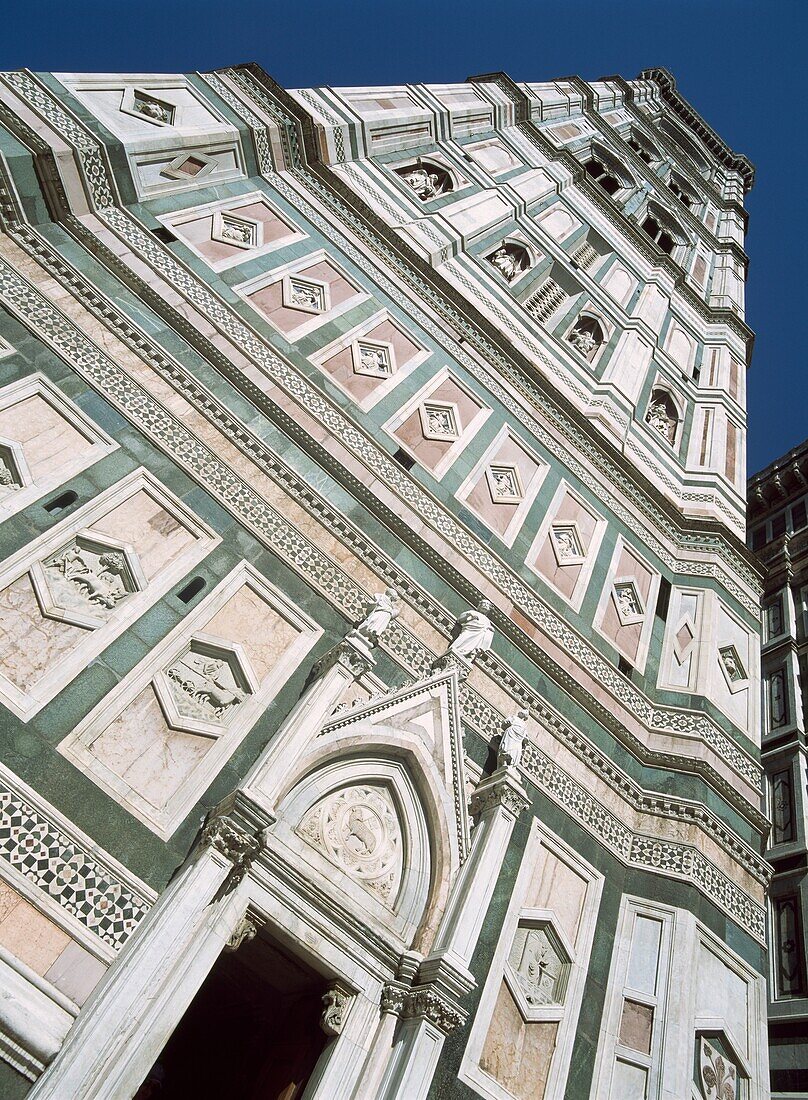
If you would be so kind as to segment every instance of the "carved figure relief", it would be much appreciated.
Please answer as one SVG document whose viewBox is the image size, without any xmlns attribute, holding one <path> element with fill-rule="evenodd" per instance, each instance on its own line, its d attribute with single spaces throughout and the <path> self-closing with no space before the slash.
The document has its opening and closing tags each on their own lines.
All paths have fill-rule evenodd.
<svg viewBox="0 0 808 1100">
<path fill-rule="evenodd" d="M 176 106 L 142 89 L 130 87 L 124 90 L 120 107 L 121 112 L 140 118 L 157 125 L 169 126 L 174 124 L 177 110 Z"/>
<path fill-rule="evenodd" d="M 554 553 L 557 560 L 560 565 L 580 564 L 584 559 L 584 552 L 580 537 L 575 526 L 571 524 L 559 524 L 551 526 L 551 536 Z"/>
<path fill-rule="evenodd" d="M 719 658 L 726 678 L 731 686 L 747 679 L 747 674 L 745 670 L 735 646 L 730 645 L 719 648 Z"/>
<path fill-rule="evenodd" d="M 397 814 L 387 787 L 364 784 L 344 788 L 328 795 L 306 812 L 297 830 L 298 834 L 367 890 L 389 905 L 394 901 L 401 880 L 403 840 Z"/>
<path fill-rule="evenodd" d="M 225 655 L 217 656 L 210 652 L 200 652 L 193 647 L 167 668 L 166 675 L 174 686 L 173 695 L 179 712 L 190 717 L 226 721 L 234 710 L 244 702 L 247 694 L 237 683 L 233 667 Z"/>
<path fill-rule="evenodd" d="M 723 1055 L 705 1038 L 701 1036 L 700 1055 L 701 1083 L 702 1092 L 705 1100 L 737 1100 L 737 1067 Z"/>
<path fill-rule="evenodd" d="M 613 596 L 620 620 L 623 625 L 630 625 L 641 620 L 644 615 L 644 608 L 637 589 L 632 581 L 617 581 L 613 587 Z"/>
<path fill-rule="evenodd" d="M 437 165 L 419 160 L 416 164 L 403 168 L 395 169 L 396 173 L 411 189 L 421 201 L 428 201 L 452 190 L 452 182 L 449 173 Z"/>
<path fill-rule="evenodd" d="M 322 287 L 297 279 L 291 278 L 290 283 L 290 296 L 291 304 L 311 311 L 322 312 L 325 308 L 325 295 Z"/>
<path fill-rule="evenodd" d="M 357 355 L 354 367 L 356 373 L 377 377 L 389 377 L 393 372 L 393 366 L 389 345 L 379 344 L 359 340 L 357 344 Z"/>
<path fill-rule="evenodd" d="M 44 614 L 90 628 L 102 625 L 108 620 L 117 607 L 146 584 L 132 549 L 107 544 L 88 533 L 79 535 L 60 550 L 32 569 L 32 579 Z"/>
<path fill-rule="evenodd" d="M 564 985 L 569 962 L 560 945 L 550 931 L 548 925 L 540 927 L 520 927 L 516 932 L 508 961 L 523 996 L 529 1006 L 558 1005 L 563 1003 Z"/>
<path fill-rule="evenodd" d="M 449 440 L 457 439 L 460 433 L 459 428 L 459 420 L 457 412 L 453 405 L 428 402 L 421 406 L 420 410 L 423 433 L 427 438 Z"/>
<path fill-rule="evenodd" d="M 512 282 L 521 274 L 529 268 L 530 264 L 529 256 L 526 249 L 521 246 L 511 243 L 501 245 L 486 257 L 489 263 L 498 270 L 508 283 Z"/>
<path fill-rule="evenodd" d="M 225 211 L 215 211 L 212 222 L 211 239 L 243 249 L 249 249 L 257 247 L 262 243 L 262 228 L 260 222 Z"/>
<path fill-rule="evenodd" d="M 339 1035 L 342 1030 L 345 1016 L 350 1005 L 352 998 L 348 992 L 338 986 L 332 986 L 322 997 L 323 1010 L 320 1021 L 321 1028 L 328 1035 Z"/>
<path fill-rule="evenodd" d="M 492 464 L 487 468 L 486 473 L 492 500 L 496 503 L 505 503 L 512 504 L 519 503 L 524 497 L 524 493 L 518 467 L 512 464 Z"/>
</svg>

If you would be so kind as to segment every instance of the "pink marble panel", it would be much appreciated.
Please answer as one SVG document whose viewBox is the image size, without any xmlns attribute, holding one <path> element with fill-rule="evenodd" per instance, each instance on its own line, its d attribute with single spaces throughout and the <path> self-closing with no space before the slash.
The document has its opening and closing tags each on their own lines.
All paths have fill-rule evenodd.
<svg viewBox="0 0 808 1100">
<path fill-rule="evenodd" d="M 610 591 L 601 627 L 605 635 L 614 641 L 630 660 L 636 660 L 642 635 L 643 621 L 627 625 L 623 624 L 620 620 Z M 646 615 L 651 612 L 647 605 L 653 577 L 651 571 L 624 547 L 619 556 L 615 577 L 632 579 L 646 609 Z M 611 591 L 611 580 L 609 586 Z"/>
<path fill-rule="evenodd" d="M 466 499 L 475 512 L 482 517 L 489 526 L 500 534 L 504 534 L 519 507 L 519 503 L 511 503 L 495 500 L 492 496 L 485 468 L 483 468 Z M 539 471 L 539 464 L 509 435 L 486 462 L 486 466 L 500 464 L 515 465 L 518 469 L 525 495 L 529 493 L 531 485 Z"/>
<path fill-rule="evenodd" d="M 358 402 L 362 401 L 386 380 L 358 374 L 354 371 L 353 356 L 349 346 L 322 362 L 323 369 L 333 376 Z M 399 326 L 386 318 L 356 339 L 392 344 L 396 370 L 401 370 L 422 350 Z"/>
<path fill-rule="evenodd" d="M 492 1077 L 517 1100 L 543 1100 L 557 1037 L 558 1023 L 554 1021 L 526 1023 L 505 982 L 503 980 L 489 1027 L 480 1062 L 481 1068 Z"/>
<path fill-rule="evenodd" d="M 87 637 L 87 629 L 42 616 L 29 576 L 26 574 L 0 592 L 0 672 L 21 691 L 28 692 L 42 679 L 49 669 L 57 667 L 60 660 L 67 655 Z"/>
<path fill-rule="evenodd" d="M 0 436 L 17 441 L 22 444 L 24 455 L 34 481 L 41 480 L 59 469 L 67 461 L 88 453 L 93 447 L 92 441 L 74 427 L 47 401 L 41 395 L 32 395 L 0 411 Z"/>
<path fill-rule="evenodd" d="M 417 407 L 398 428 L 394 433 L 426 468 L 434 468 L 452 447 L 455 441 L 427 439 L 423 433 L 420 415 Z M 464 391 L 450 376 L 424 398 L 424 402 L 437 402 L 454 403 L 457 407 L 460 422 L 459 427 L 461 435 L 481 409 L 481 404 Z"/>
<path fill-rule="evenodd" d="M 559 565 L 552 544 L 552 532 L 548 530 L 533 564 L 539 573 L 548 579 L 567 599 L 571 599 L 584 564 L 575 564 Z M 597 519 L 571 493 L 565 493 L 560 502 L 552 518 L 552 523 L 576 523 L 585 556 L 588 552 L 597 526 Z"/>
<path fill-rule="evenodd" d="M 190 221 L 172 227 L 177 236 L 191 244 L 212 264 L 238 255 L 246 256 L 247 250 L 239 248 L 235 245 L 211 239 L 214 219 L 213 213 L 205 213 Z M 252 202 L 228 208 L 226 212 L 243 216 L 262 223 L 263 243 L 265 245 L 296 235 L 293 227 L 279 217 L 262 202 Z"/>
<path fill-rule="evenodd" d="M 90 526 L 91 530 L 100 534 L 107 534 L 135 548 L 146 578 L 150 580 L 163 571 L 195 542 L 195 536 L 177 519 L 164 508 L 146 490 L 139 490 Z"/>
</svg>

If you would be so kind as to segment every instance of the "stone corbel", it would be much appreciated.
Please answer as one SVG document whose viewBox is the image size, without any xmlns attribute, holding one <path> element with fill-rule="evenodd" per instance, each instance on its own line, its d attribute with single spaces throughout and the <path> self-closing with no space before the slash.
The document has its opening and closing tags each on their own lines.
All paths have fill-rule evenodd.
<svg viewBox="0 0 808 1100">
<path fill-rule="evenodd" d="M 245 914 L 225 945 L 224 950 L 230 953 L 237 951 L 240 947 L 254 939 L 257 934 L 260 923 L 254 915 L 250 914 Z"/>
<path fill-rule="evenodd" d="M 330 1036 L 338 1036 L 342 1031 L 346 1016 L 350 1008 L 354 996 L 344 987 L 335 982 L 322 996 L 323 1010 L 320 1021 L 320 1026 L 324 1033 Z"/>
</svg>

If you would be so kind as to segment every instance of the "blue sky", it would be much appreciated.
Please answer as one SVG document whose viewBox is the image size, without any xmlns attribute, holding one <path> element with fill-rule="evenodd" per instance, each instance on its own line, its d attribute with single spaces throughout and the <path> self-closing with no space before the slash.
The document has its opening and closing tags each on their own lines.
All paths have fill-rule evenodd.
<svg viewBox="0 0 808 1100">
<path fill-rule="evenodd" d="M 757 470 L 808 436 L 805 275 L 808 236 L 801 201 L 808 169 L 804 79 L 808 21 L 808 0 L 469 0 L 438 3 L 421 0 L 238 0 L 181 2 L 177 0 L 78 0 L 60 2 L 6 4 L 0 41 L 0 67 L 60 71 L 180 72 L 256 60 L 280 83 L 288 87 L 460 81 L 473 74 L 503 69 L 516 80 L 546 80 L 576 73 L 589 80 L 616 73 L 633 78 L 641 69 L 661 64 L 674 72 L 681 91 L 732 147 L 748 155 L 757 166 L 757 183 L 747 203 L 751 219 L 747 245 L 751 260 L 747 299 L 748 321 L 758 336 L 749 379 L 749 471 Z"/>
</svg>

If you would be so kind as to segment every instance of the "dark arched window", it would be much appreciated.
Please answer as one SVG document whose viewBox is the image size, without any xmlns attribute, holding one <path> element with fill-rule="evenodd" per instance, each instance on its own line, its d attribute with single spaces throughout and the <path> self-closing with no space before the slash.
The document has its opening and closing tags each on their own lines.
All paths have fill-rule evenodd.
<svg viewBox="0 0 808 1100">
<path fill-rule="evenodd" d="M 612 196 L 624 186 L 614 173 L 601 160 L 596 157 L 592 157 L 583 164 L 586 171 L 600 186 L 605 191 Z"/>
<path fill-rule="evenodd" d="M 657 149 L 646 139 L 640 139 L 636 133 L 632 132 L 627 139 L 627 143 L 632 150 L 644 161 L 649 164 L 660 159 L 660 155 Z"/>
<path fill-rule="evenodd" d="M 678 198 L 681 203 L 689 209 L 696 205 L 697 201 L 692 194 L 681 185 L 677 179 L 671 178 L 668 184 L 669 190 Z"/>
</svg>

